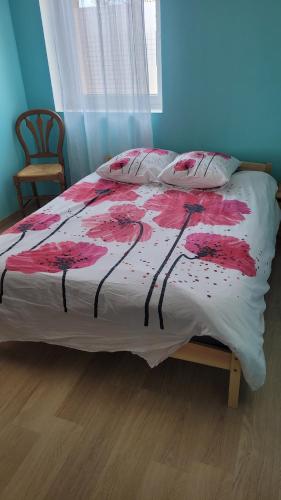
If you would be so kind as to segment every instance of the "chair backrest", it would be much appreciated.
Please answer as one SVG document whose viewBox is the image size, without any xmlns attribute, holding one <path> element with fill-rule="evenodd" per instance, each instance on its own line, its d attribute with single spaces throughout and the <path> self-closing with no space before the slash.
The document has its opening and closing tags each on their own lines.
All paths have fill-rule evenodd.
<svg viewBox="0 0 281 500">
<path fill-rule="evenodd" d="M 65 131 L 64 123 L 60 116 L 54 111 L 46 109 L 31 109 L 21 114 L 17 119 L 15 127 L 16 133 L 25 155 L 25 165 L 29 165 L 32 159 L 45 158 L 58 158 L 58 162 L 64 167 L 63 151 L 62 153 Z M 28 144 L 24 138 L 23 131 L 24 123 L 25 125 L 25 132 L 28 131 L 32 136 L 35 148 L 35 153 L 31 153 Z M 50 137 L 54 124 L 56 122 L 58 129 L 58 136 L 56 141 L 56 147 L 50 148 Z M 30 119 L 34 117 L 34 121 Z"/>
</svg>

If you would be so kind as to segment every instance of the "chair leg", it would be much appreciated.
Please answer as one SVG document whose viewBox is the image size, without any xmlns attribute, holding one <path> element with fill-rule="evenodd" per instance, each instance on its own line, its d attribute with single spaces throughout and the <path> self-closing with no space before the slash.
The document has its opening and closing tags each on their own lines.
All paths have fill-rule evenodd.
<svg viewBox="0 0 281 500">
<path fill-rule="evenodd" d="M 241 368 L 240 363 L 237 357 L 232 353 L 231 363 L 230 370 L 229 386 L 228 401 L 228 407 L 230 408 L 234 408 L 234 409 L 238 407 L 239 394 L 240 384 L 241 372 Z"/>
<path fill-rule="evenodd" d="M 20 209 L 21 212 L 23 217 L 25 217 L 24 205 L 23 198 L 21 190 L 21 183 L 17 177 L 15 175 L 13 178 L 15 187 L 16 189 L 18 201 Z"/>
<path fill-rule="evenodd" d="M 61 193 L 65 191 L 66 186 L 65 183 L 65 179 L 63 175 L 62 174 L 59 178 L 60 187 L 61 191 Z"/>
<path fill-rule="evenodd" d="M 37 208 L 40 208 L 40 201 L 38 195 L 36 184 L 35 182 L 31 182 L 32 186 L 33 195 L 36 199 L 36 202 Z"/>
</svg>

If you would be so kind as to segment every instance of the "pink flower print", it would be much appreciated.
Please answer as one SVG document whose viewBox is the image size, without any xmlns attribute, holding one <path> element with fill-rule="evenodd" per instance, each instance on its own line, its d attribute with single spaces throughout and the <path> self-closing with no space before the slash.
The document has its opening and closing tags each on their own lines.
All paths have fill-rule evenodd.
<svg viewBox="0 0 281 500">
<path fill-rule="evenodd" d="M 210 156 L 215 155 L 213 156 L 218 156 L 226 160 L 232 159 L 231 158 L 231 156 L 227 154 L 218 152 L 209 152 L 208 155 Z"/>
<path fill-rule="evenodd" d="M 6 234 L 10 234 L 14 233 L 17 234 L 21 233 L 21 237 L 8 248 L 1 253 L 0 252 L 0 257 L 12 249 L 21 241 L 22 241 L 28 231 L 41 231 L 50 228 L 52 225 L 60 220 L 60 214 L 49 214 L 43 212 L 37 213 L 31 215 L 20 221 L 10 228 L 4 232 Z"/>
<path fill-rule="evenodd" d="M 82 224 L 88 229 L 87 236 L 94 238 L 100 238 L 106 242 L 110 242 L 114 241 L 121 242 L 133 242 L 139 233 L 139 224 L 146 212 L 143 208 L 135 207 L 137 206 L 128 204 L 110 208 L 108 213 L 90 217 L 83 220 Z M 151 238 L 152 231 L 151 227 L 146 223 L 142 223 L 142 234 L 139 241 L 146 241 Z"/>
<path fill-rule="evenodd" d="M 215 263 L 225 268 L 237 270 L 250 277 L 256 276 L 255 260 L 249 255 L 250 248 L 247 242 L 234 237 L 205 233 L 194 233 L 186 237 L 185 247 L 187 250 L 196 255 L 198 259 Z"/>
<path fill-rule="evenodd" d="M 71 269 L 78 269 L 94 265 L 99 259 L 107 253 L 107 248 L 93 243 L 87 243 L 81 242 L 77 243 L 70 241 L 64 241 L 57 243 L 49 243 L 36 250 L 26 251 L 11 256 L 7 259 L 5 273 L 2 277 L 1 296 L 1 302 L 2 302 L 4 278 L 7 271 L 15 271 L 27 274 L 31 274 L 39 272 L 50 273 L 55 273 L 62 272 L 62 290 L 64 311 L 67 312 L 65 283 L 67 271 Z"/>
<path fill-rule="evenodd" d="M 57 226 L 55 230 L 50 233 L 42 240 L 41 240 L 32 247 L 32 251 L 45 242 L 65 225 L 66 223 L 80 214 L 89 206 L 94 204 L 96 205 L 106 200 L 115 201 L 133 201 L 137 199 L 139 195 L 134 191 L 134 187 L 130 184 L 123 184 L 116 182 L 102 179 L 94 183 L 86 182 L 77 183 L 61 195 L 64 198 L 78 203 L 81 202 L 83 203 L 82 207 L 68 217 Z"/>
<path fill-rule="evenodd" d="M 143 153 L 143 149 L 133 149 L 135 150 L 131 150 L 126 152 L 126 156 L 133 158 L 138 156 L 142 151 Z"/>
<path fill-rule="evenodd" d="M 146 148 L 148 149 L 144 149 L 144 152 L 148 153 L 152 153 L 162 156 L 168 155 L 169 153 L 169 151 L 167 150 L 155 148 Z"/>
<path fill-rule="evenodd" d="M 187 154 L 193 158 L 200 159 L 206 158 L 204 157 L 208 156 L 208 152 L 200 151 L 193 151 Z"/>
<path fill-rule="evenodd" d="M 148 327 L 149 319 L 149 306 L 151 298 L 157 279 L 167 263 L 187 227 L 198 225 L 200 223 L 208 225 L 225 225 L 232 226 L 244 220 L 244 214 L 249 214 L 250 211 L 246 203 L 236 200 L 224 200 L 222 195 L 213 192 L 191 191 L 186 193 L 176 190 L 169 190 L 162 194 L 155 195 L 144 204 L 145 209 L 158 211 L 160 214 L 152 219 L 161 227 L 168 228 L 181 229 L 175 239 L 173 244 L 162 263 L 153 277 L 145 302 L 145 316 L 144 325 Z"/>
<path fill-rule="evenodd" d="M 236 200 L 224 200 L 222 195 L 209 191 L 208 192 L 193 190 L 189 192 L 185 192 L 171 189 L 162 194 L 156 195 L 149 199 L 144 205 L 145 208 L 160 213 L 152 219 L 161 227 L 180 229 L 185 221 L 188 214 L 192 213 L 188 226 L 194 226 L 203 223 L 207 225 L 235 225 L 245 219 L 244 215 L 249 214 L 250 210 L 246 203 Z"/>
<path fill-rule="evenodd" d="M 196 160 L 192 159 L 184 159 L 177 162 L 174 167 L 174 172 L 183 171 L 189 170 L 189 169 L 193 168 L 196 164 Z"/>
<path fill-rule="evenodd" d="M 56 214 L 48 214 L 43 212 L 41 213 L 36 213 L 31 215 L 20 221 L 10 228 L 5 231 L 5 234 L 12 233 L 22 233 L 28 231 L 28 230 L 33 231 L 38 231 L 47 229 L 54 223 L 60 221 L 60 215 Z"/>
<path fill-rule="evenodd" d="M 111 173 L 112 169 L 114 171 L 123 170 L 123 167 L 127 165 L 131 159 L 126 157 L 117 160 L 112 163 L 111 162 L 109 169 Z"/>
<path fill-rule="evenodd" d="M 166 274 L 163 283 L 158 305 L 158 312 L 160 325 L 160 329 L 164 329 L 163 308 L 163 304 L 165 293 L 170 275 L 180 260 L 183 258 L 190 260 L 198 259 L 216 264 L 224 268 L 237 270 L 250 277 L 256 276 L 255 260 L 251 257 L 249 244 L 244 241 L 237 238 L 233 237 L 210 233 L 194 233 L 187 236 L 184 247 L 195 256 L 191 257 L 185 254 L 181 254 L 176 258 Z"/>
<path fill-rule="evenodd" d="M 76 184 L 60 195 L 67 200 L 70 200 L 78 203 L 82 202 L 86 204 L 94 203 L 97 204 L 109 199 L 112 201 L 133 201 L 137 199 L 139 195 L 133 190 L 137 188 L 131 184 L 120 183 L 109 180 L 101 179 L 94 183 L 88 182 L 81 182 Z"/>
<path fill-rule="evenodd" d="M 148 241 L 152 234 L 152 230 L 150 226 L 141 220 L 145 216 L 146 210 L 143 208 L 128 204 L 115 207 L 111 207 L 108 213 L 99 215 L 94 217 L 90 217 L 83 220 L 83 225 L 88 229 L 87 236 L 93 238 L 101 238 L 103 241 L 110 242 L 114 241 L 123 243 L 130 242 L 134 242 L 125 252 L 121 257 L 108 271 L 100 282 L 96 292 L 94 304 L 94 318 L 98 317 L 99 298 L 101 290 L 105 282 L 108 278 L 135 247 L 140 242 Z"/>
</svg>

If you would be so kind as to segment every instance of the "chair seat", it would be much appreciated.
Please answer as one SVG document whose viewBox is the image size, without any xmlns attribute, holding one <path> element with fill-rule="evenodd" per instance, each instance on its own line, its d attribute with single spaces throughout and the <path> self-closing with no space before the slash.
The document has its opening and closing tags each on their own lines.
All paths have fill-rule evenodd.
<svg viewBox="0 0 281 500">
<path fill-rule="evenodd" d="M 43 178 L 58 176 L 58 175 L 63 173 L 63 168 L 61 164 L 32 164 L 34 165 L 29 165 L 24 168 L 16 174 L 17 177 L 23 180 L 23 179 L 28 178 Z"/>
</svg>

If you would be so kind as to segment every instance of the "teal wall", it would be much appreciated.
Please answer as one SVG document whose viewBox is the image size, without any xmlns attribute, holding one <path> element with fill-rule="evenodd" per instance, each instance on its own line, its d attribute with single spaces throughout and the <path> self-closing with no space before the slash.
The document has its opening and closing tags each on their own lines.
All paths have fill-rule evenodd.
<svg viewBox="0 0 281 500">
<path fill-rule="evenodd" d="M 281 179 L 281 0 L 161 0 L 163 88 L 164 114 L 154 116 L 153 124 L 155 144 L 160 147 L 170 147 L 180 151 L 187 149 L 207 149 L 230 152 L 241 159 L 253 161 L 272 161 L 274 165 L 274 174 Z"/>
<path fill-rule="evenodd" d="M 42 107 L 45 108 L 54 108 L 54 104 L 46 52 L 42 25 L 39 4 L 39 0 L 10 0 L 10 5 L 16 39 L 17 40 L 18 52 L 20 61 L 28 106 L 30 108 Z"/>
<path fill-rule="evenodd" d="M 0 7 L 0 219 L 4 218 L 13 212 L 17 210 L 18 206 L 12 179 L 12 175 L 22 166 L 22 157 L 16 139 L 14 131 L 14 122 L 19 113 L 26 109 L 27 105 L 18 57 L 17 49 L 14 35 L 8 0 L 1 0 Z"/>
<path fill-rule="evenodd" d="M 161 0 L 163 87 L 164 112 L 153 116 L 154 143 L 160 147 L 168 147 L 180 152 L 189 149 L 211 149 L 229 152 L 245 160 L 272 161 L 274 165 L 274 174 L 281 179 L 281 31 L 280 27 L 281 13 L 281 0 L 237 0 L 233 1 L 217 0 Z M 53 107 L 53 101 L 39 10 L 38 0 L 10 0 L 11 7 L 26 93 L 29 107 L 44 106 Z"/>
</svg>

